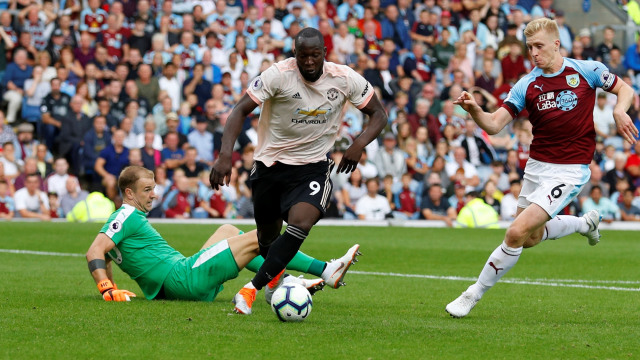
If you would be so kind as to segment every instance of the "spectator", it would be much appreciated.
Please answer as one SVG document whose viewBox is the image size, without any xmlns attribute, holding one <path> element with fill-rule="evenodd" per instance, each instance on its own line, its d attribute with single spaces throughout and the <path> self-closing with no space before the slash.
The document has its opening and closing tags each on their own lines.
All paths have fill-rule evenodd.
<svg viewBox="0 0 640 360">
<path fill-rule="evenodd" d="M 74 175 L 78 175 L 80 171 L 81 161 L 80 154 L 81 144 L 86 133 L 91 127 L 91 121 L 82 111 L 83 100 L 81 96 L 76 95 L 71 99 L 70 106 L 71 111 L 66 116 L 61 119 L 61 125 L 59 139 L 59 154 L 67 159 L 71 167 L 71 170 Z"/>
<path fill-rule="evenodd" d="M 603 178 L 603 193 L 609 189 L 614 189 L 616 184 L 618 180 L 622 179 L 626 179 L 632 185 L 632 179 L 630 174 L 625 170 L 625 166 L 627 162 L 627 156 L 622 152 L 615 152 L 614 157 L 614 168 L 608 171 Z"/>
<path fill-rule="evenodd" d="M 454 152 L 453 161 L 448 162 L 446 165 L 446 169 L 447 175 L 452 182 L 459 181 L 465 185 L 466 185 L 466 191 L 472 191 L 481 184 L 476 167 L 468 161 L 466 159 L 466 150 L 461 147 L 455 147 Z M 461 169 L 461 172 L 457 171 Z"/>
<path fill-rule="evenodd" d="M 166 217 L 171 218 L 182 219 L 191 217 L 191 210 L 195 208 L 195 196 L 188 191 L 189 185 L 188 179 L 184 175 L 180 175 L 175 178 L 175 188 L 168 192 L 163 202 L 162 207 Z"/>
<path fill-rule="evenodd" d="M 90 184 L 100 184 L 100 179 L 94 169 L 94 166 L 102 150 L 106 148 L 111 142 L 111 132 L 107 130 L 106 119 L 104 115 L 98 115 L 93 120 L 93 127 L 84 134 L 82 152 L 82 161 L 86 178 Z"/>
<path fill-rule="evenodd" d="M 140 64 L 137 70 L 137 79 L 135 80 L 139 91 L 138 92 L 140 96 L 148 100 L 149 105 L 149 109 L 154 107 L 158 101 L 159 97 L 160 88 L 158 78 L 153 76 L 152 70 L 150 65 L 144 64 Z"/>
<path fill-rule="evenodd" d="M 178 147 L 183 149 L 188 140 L 187 136 L 179 132 L 179 128 L 180 124 L 179 116 L 175 113 L 171 113 L 166 116 L 166 125 L 167 133 L 163 137 L 163 143 L 167 144 L 166 143 L 166 138 L 169 133 L 175 133 L 178 137 Z"/>
<path fill-rule="evenodd" d="M 393 217 L 398 219 L 411 220 L 419 219 L 420 215 L 419 206 L 417 202 L 417 195 L 411 188 L 412 176 L 408 173 L 404 173 L 401 179 L 402 188 L 394 194 L 394 200 L 396 209 L 393 213 Z"/>
<path fill-rule="evenodd" d="M 454 208 L 457 215 L 464 206 L 466 202 L 465 197 L 465 186 L 459 181 L 454 182 L 454 191 L 453 195 L 449 197 L 448 201 L 449 201 L 450 206 Z"/>
<path fill-rule="evenodd" d="M 618 76 L 622 78 L 628 75 L 627 70 L 623 62 L 621 50 L 615 48 L 610 50 L 609 57 L 609 62 L 605 64 L 608 68 L 611 73 Z"/>
<path fill-rule="evenodd" d="M 500 199 L 504 196 L 501 191 L 497 189 L 495 182 L 490 179 L 485 183 L 483 190 L 483 199 L 486 204 L 490 206 L 499 214 L 501 207 Z"/>
<path fill-rule="evenodd" d="M 187 135 L 189 144 L 197 150 L 197 160 L 203 162 L 209 167 L 213 165 L 213 134 L 207 131 L 207 119 L 203 116 L 198 116 L 196 119 L 196 127 Z"/>
<path fill-rule="evenodd" d="M 634 197 L 633 190 L 629 189 L 625 189 L 623 194 L 622 201 L 617 204 L 620 210 L 621 218 L 622 221 L 640 221 L 640 209 L 632 204 Z"/>
<path fill-rule="evenodd" d="M 158 81 L 159 89 L 167 92 L 167 94 L 171 100 L 171 110 L 175 112 L 179 109 L 180 104 L 181 100 L 181 86 L 180 82 L 176 77 L 177 68 L 172 62 L 163 67 L 163 75 Z"/>
<path fill-rule="evenodd" d="M 478 135 L 478 129 L 476 123 L 471 120 L 467 120 L 464 135 L 460 142 L 461 147 L 464 149 L 467 155 L 467 160 L 477 168 L 482 167 L 488 167 L 496 158 L 495 152 L 491 146 L 482 137 Z"/>
<path fill-rule="evenodd" d="M 458 225 L 468 228 L 499 228 L 498 221 L 498 214 L 493 207 L 485 203 L 478 192 L 472 191 L 465 196 L 466 199 L 466 203 L 459 213 L 456 220 L 457 220 Z"/>
<path fill-rule="evenodd" d="M 586 213 L 592 210 L 597 210 L 602 218 L 603 222 L 610 223 L 616 220 L 621 220 L 621 215 L 620 210 L 616 204 L 607 197 L 602 196 L 602 190 L 600 186 L 596 185 L 591 188 L 590 197 L 586 199 L 582 205 L 582 212 Z"/>
<path fill-rule="evenodd" d="M 17 191 L 14 196 L 15 204 L 15 208 L 18 215 L 23 218 L 36 218 L 44 221 L 48 221 L 52 218 L 49 213 L 49 203 L 47 194 L 39 189 L 40 185 L 39 177 L 35 174 L 30 174 L 26 176 L 25 187 Z"/>
<path fill-rule="evenodd" d="M 505 82 L 514 82 L 523 74 L 527 72 L 524 62 L 524 58 L 522 54 L 522 47 L 520 43 L 514 42 L 509 45 L 509 51 L 508 55 L 503 58 L 501 62 L 502 69 L 503 75 Z"/>
<path fill-rule="evenodd" d="M 83 102 L 81 108 L 82 113 L 88 117 L 93 118 L 96 114 L 98 110 L 98 106 L 94 98 L 90 96 L 88 84 L 82 79 L 78 84 L 76 94 L 82 98 Z"/>
<path fill-rule="evenodd" d="M 411 47 L 411 39 L 407 28 L 403 20 L 399 16 L 397 5 L 391 4 L 385 8 L 385 17 L 380 22 L 382 29 L 382 38 L 392 38 L 397 47 L 398 51 L 408 51 Z"/>
<path fill-rule="evenodd" d="M 431 185 L 423 195 L 421 203 L 421 213 L 426 220 L 439 220 L 444 221 L 449 228 L 453 225 L 453 221 L 456 217 L 455 209 L 451 207 L 442 190 L 442 186 L 437 183 Z"/>
<path fill-rule="evenodd" d="M 596 104 L 594 108 L 593 115 L 596 135 L 605 139 L 604 141 L 605 145 L 614 145 L 617 149 L 622 149 L 622 138 L 617 136 L 617 129 L 615 121 L 613 117 L 613 108 L 607 104 L 607 97 L 606 92 L 598 92 Z"/>
<path fill-rule="evenodd" d="M 20 49 L 14 51 L 14 61 L 7 66 L 2 82 L 5 90 L 3 97 L 8 103 L 7 114 L 6 120 L 10 123 L 15 122 L 17 118 L 25 91 L 24 85 L 26 80 L 32 77 L 33 67 L 27 64 L 27 51 Z"/>
<path fill-rule="evenodd" d="M 347 183 L 342 186 L 341 192 L 341 196 L 338 197 L 338 209 L 343 215 L 345 219 L 353 219 L 358 218 L 354 207 L 359 199 L 366 195 L 367 189 L 365 182 L 359 169 L 357 167 L 350 175 Z"/>
<path fill-rule="evenodd" d="M 503 220 L 512 221 L 514 220 L 516 215 L 518 198 L 521 190 L 521 184 L 519 179 L 510 181 L 510 188 L 509 193 L 505 194 L 502 199 L 501 204 L 500 215 Z"/>
<path fill-rule="evenodd" d="M 179 138 L 177 132 L 168 132 L 164 142 L 166 146 L 161 152 L 161 157 L 163 164 L 167 170 L 167 175 L 172 178 L 173 175 L 173 170 L 179 167 L 185 163 L 185 154 L 183 150 L 179 146 Z"/>
<path fill-rule="evenodd" d="M 636 142 L 634 149 L 634 153 L 630 154 L 627 159 L 624 170 L 631 176 L 631 183 L 634 189 L 640 187 L 640 142 Z"/>
<path fill-rule="evenodd" d="M 144 140 L 144 144 L 141 149 L 141 160 L 145 168 L 152 170 L 154 170 L 162 165 L 161 159 L 161 155 L 160 151 L 154 147 L 154 140 L 158 135 L 151 132 L 146 132 L 143 134 Z"/>
<path fill-rule="evenodd" d="M 480 49 L 484 49 L 487 44 L 486 42 L 490 34 L 489 29 L 485 24 L 481 22 L 481 17 L 479 9 L 474 9 L 469 12 L 469 20 L 465 22 L 461 25 L 459 29 L 459 33 L 462 34 L 470 30 L 480 42 Z"/>
<path fill-rule="evenodd" d="M 426 156 L 420 156 L 418 150 L 418 143 L 414 138 L 410 137 L 405 141 L 405 144 L 403 150 L 405 154 L 405 159 L 407 170 L 412 177 L 418 181 L 422 179 L 429 169 L 427 164 L 428 160 Z"/>
<path fill-rule="evenodd" d="M 71 211 L 76 204 L 80 202 L 85 200 L 89 194 L 87 191 L 81 189 L 77 177 L 68 177 L 66 184 L 66 194 L 60 196 L 59 198 L 62 215 L 61 217 L 66 217 Z"/>
<path fill-rule="evenodd" d="M 3 165 L 4 171 L 4 178 L 13 184 L 14 179 L 18 177 L 22 168 L 23 164 L 22 160 L 16 158 L 15 153 L 15 146 L 13 142 L 5 142 L 2 147 L 2 152 L 0 156 L 0 161 Z"/>
<path fill-rule="evenodd" d="M 211 189 L 208 172 L 205 171 L 200 174 L 200 180 L 198 184 L 198 195 L 199 207 L 195 209 L 194 217 L 224 218 L 229 204 L 225 200 L 223 194 L 223 188 L 216 190 Z M 232 177 L 234 172 L 232 167 Z"/>
<path fill-rule="evenodd" d="M 80 14 L 80 20 L 79 31 L 88 31 L 91 35 L 96 35 L 101 32 L 108 29 L 107 20 L 108 16 L 109 16 L 107 12 L 100 8 L 101 0 L 88 0 L 87 2 L 89 7 L 84 9 Z"/>
<path fill-rule="evenodd" d="M 198 105 L 203 109 L 206 101 L 210 96 L 212 88 L 212 84 L 207 80 L 203 78 L 204 68 L 202 64 L 196 64 L 193 69 L 193 76 L 186 80 L 183 85 L 183 95 L 186 99 L 186 97 L 191 94 L 196 94 L 198 97 Z"/>
<path fill-rule="evenodd" d="M 41 106 L 43 100 L 50 91 L 50 83 L 43 80 L 43 68 L 37 64 L 33 69 L 32 73 L 32 77 L 24 81 L 24 102 L 22 105 L 22 112 L 21 117 L 22 119 L 36 124 L 40 122 L 41 118 L 40 106 Z"/>
<path fill-rule="evenodd" d="M 19 190 L 25 187 L 26 179 L 27 175 L 35 173 L 39 176 L 40 184 L 40 190 L 45 192 L 45 184 L 41 175 L 37 170 L 37 162 L 36 158 L 25 158 L 24 169 L 15 179 L 14 182 L 14 190 Z"/>
<path fill-rule="evenodd" d="M 131 48 L 135 48 L 139 49 L 141 54 L 146 54 L 150 49 L 152 38 L 151 32 L 147 32 L 145 29 L 146 25 L 145 19 L 141 16 L 137 15 L 134 20 L 134 26 L 131 30 L 131 33 L 128 39 L 128 44 Z"/>
<path fill-rule="evenodd" d="M 597 60 L 602 62 L 606 64 L 610 63 L 611 58 L 610 54 L 613 49 L 620 50 L 618 46 L 614 43 L 615 35 L 615 31 L 611 26 L 606 26 L 603 32 L 603 40 L 596 48 Z"/>
<path fill-rule="evenodd" d="M 410 76 L 418 82 L 430 82 L 433 70 L 429 56 L 425 54 L 426 50 L 424 43 L 417 42 L 411 46 L 412 51 L 406 58 L 403 65 L 404 73 Z"/>
<path fill-rule="evenodd" d="M 109 145 L 101 151 L 95 164 L 94 169 L 98 175 L 102 178 L 102 184 L 105 188 L 107 197 L 113 201 L 118 196 L 117 179 L 122 169 L 127 166 L 129 162 L 128 157 L 128 149 L 123 146 L 126 134 L 123 130 L 117 129 L 113 135 L 113 143 Z"/>
<path fill-rule="evenodd" d="M 401 176 L 406 172 L 406 165 L 403 152 L 396 147 L 397 140 L 394 134 L 389 132 L 384 135 L 383 148 L 377 151 L 374 162 L 378 171 L 379 176 L 393 175 L 394 181 L 399 181 Z"/>
<path fill-rule="evenodd" d="M 355 212 L 359 220 L 384 220 L 391 211 L 388 200 L 383 196 L 378 194 L 379 186 L 379 180 L 376 178 L 366 179 L 366 188 L 367 190 L 366 195 L 362 196 L 355 204 Z"/>
<path fill-rule="evenodd" d="M 65 158 L 57 158 L 54 163 L 54 168 L 55 172 L 49 175 L 45 180 L 46 184 L 46 188 L 49 192 L 53 192 L 61 196 L 66 194 L 66 181 L 70 176 L 68 172 L 69 168 L 69 164 Z"/>
<path fill-rule="evenodd" d="M 34 125 L 25 122 L 21 124 L 16 127 L 17 137 L 14 141 L 15 147 L 15 157 L 24 162 L 27 158 L 35 156 L 35 150 L 40 141 L 38 141 L 33 139 Z"/>
<path fill-rule="evenodd" d="M 42 178 L 46 177 L 53 172 L 53 167 L 49 158 L 52 157 L 48 150 L 46 145 L 42 144 L 38 144 L 36 147 L 35 157 L 37 161 L 37 170 L 41 177 Z"/>
<path fill-rule="evenodd" d="M 9 184 L 4 180 L 0 180 L 0 219 L 11 220 L 15 214 L 15 204 L 13 198 L 10 193 Z"/>
<path fill-rule="evenodd" d="M 393 77 L 392 73 L 389 70 L 389 59 L 387 55 L 381 54 L 383 55 L 378 56 L 375 69 L 366 69 L 364 72 L 364 77 L 369 81 L 371 85 L 380 89 L 382 96 L 382 98 L 386 101 L 394 100 L 393 91 L 390 86 L 390 83 Z"/>
<path fill-rule="evenodd" d="M 163 147 L 162 141 L 162 137 L 156 133 L 156 124 L 153 120 L 149 119 L 144 122 L 144 127 L 143 132 L 136 136 L 136 148 L 141 148 L 145 147 L 146 141 L 146 134 L 151 132 L 152 136 L 152 142 L 151 144 L 152 148 L 161 151 Z"/>
<path fill-rule="evenodd" d="M 365 9 L 362 5 L 358 4 L 358 0 L 344 0 L 337 8 L 337 16 L 341 22 L 346 22 L 349 17 L 353 17 L 359 20 L 364 18 L 365 14 Z"/>
<path fill-rule="evenodd" d="M 198 153 L 197 149 L 193 146 L 189 146 L 186 150 L 184 154 L 184 163 L 180 167 L 183 171 L 189 182 L 190 187 L 195 187 L 198 182 L 199 174 L 207 169 L 207 165 L 199 161 L 197 161 Z"/>
</svg>

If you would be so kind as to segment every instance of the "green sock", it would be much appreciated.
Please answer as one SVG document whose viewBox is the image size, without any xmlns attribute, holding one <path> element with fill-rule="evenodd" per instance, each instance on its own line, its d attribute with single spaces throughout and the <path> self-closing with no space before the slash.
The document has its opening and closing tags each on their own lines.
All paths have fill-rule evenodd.
<svg viewBox="0 0 640 360">
<path fill-rule="evenodd" d="M 264 262 L 264 258 L 262 256 L 258 255 L 246 265 L 246 269 L 247 269 L 255 273 L 256 273 Z"/>
<path fill-rule="evenodd" d="M 298 271 L 314 275 L 315 276 L 321 276 L 326 264 L 299 251 L 298 251 L 294 257 L 287 266 L 287 269 L 292 270 Z M 259 255 L 247 264 L 246 268 L 253 272 L 257 272 L 264 262 L 264 258 Z"/>
</svg>

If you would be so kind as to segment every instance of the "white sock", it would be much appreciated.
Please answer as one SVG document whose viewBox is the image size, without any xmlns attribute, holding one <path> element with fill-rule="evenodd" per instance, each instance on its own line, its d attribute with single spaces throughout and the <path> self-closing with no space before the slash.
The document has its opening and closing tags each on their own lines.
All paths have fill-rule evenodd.
<svg viewBox="0 0 640 360">
<path fill-rule="evenodd" d="M 590 228 L 583 217 L 578 217 L 570 215 L 558 215 L 548 221 L 545 225 L 545 230 L 541 241 L 548 240 L 552 240 L 560 238 L 577 232 L 582 234 L 587 232 Z"/>
<path fill-rule="evenodd" d="M 477 282 L 469 287 L 467 290 L 474 293 L 478 299 L 482 297 L 484 293 L 496 284 L 504 274 L 510 270 L 517 262 L 522 251 L 523 247 L 515 248 L 511 248 L 504 242 L 494 250 L 481 272 Z"/>
<path fill-rule="evenodd" d="M 255 289 L 255 287 L 251 281 L 247 283 L 244 287 L 244 288 Z"/>
</svg>

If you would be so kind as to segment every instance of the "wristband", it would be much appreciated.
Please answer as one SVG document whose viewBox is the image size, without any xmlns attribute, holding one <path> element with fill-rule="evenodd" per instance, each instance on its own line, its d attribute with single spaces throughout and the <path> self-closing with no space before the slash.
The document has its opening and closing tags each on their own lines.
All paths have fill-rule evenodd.
<svg viewBox="0 0 640 360">
<path fill-rule="evenodd" d="M 109 290 L 114 289 L 114 286 L 112 282 L 108 279 L 104 279 L 100 281 L 99 281 L 97 285 L 98 288 L 101 294 Z"/>
</svg>

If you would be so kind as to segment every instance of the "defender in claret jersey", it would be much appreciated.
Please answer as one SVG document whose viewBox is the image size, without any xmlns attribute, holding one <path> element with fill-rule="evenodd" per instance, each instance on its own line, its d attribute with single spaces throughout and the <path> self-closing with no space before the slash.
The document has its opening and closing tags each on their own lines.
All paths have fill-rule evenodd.
<svg viewBox="0 0 640 360">
<path fill-rule="evenodd" d="M 602 63 L 594 61 L 582 61 L 561 57 L 559 50 L 560 42 L 557 24 L 553 20 L 542 18 L 530 22 L 525 29 L 526 43 L 535 66 L 531 72 L 516 83 L 501 107 L 494 113 L 483 112 L 470 94 L 463 92 L 455 102 L 463 107 L 480 127 L 490 134 L 497 133 L 522 111 L 526 109 L 533 127 L 534 138 L 530 151 L 530 158 L 526 164 L 524 181 L 518 201 L 517 217 L 508 229 L 503 242 L 489 257 L 476 283 L 472 285 L 455 300 L 446 306 L 446 310 L 454 317 L 465 317 L 485 293 L 508 271 L 515 265 L 524 247 L 532 247 L 547 239 L 555 239 L 577 232 L 586 236 L 590 245 L 596 245 L 600 237 L 598 228 L 600 217 L 597 211 L 592 211 L 581 217 L 556 215 L 575 198 L 590 177 L 588 166 L 592 159 L 595 147 L 595 133 L 593 115 L 597 87 L 618 95 L 614 116 L 619 133 L 630 143 L 635 143 L 638 132 L 627 113 L 633 97 L 633 90 L 615 75 L 610 73 Z"/>
</svg>

